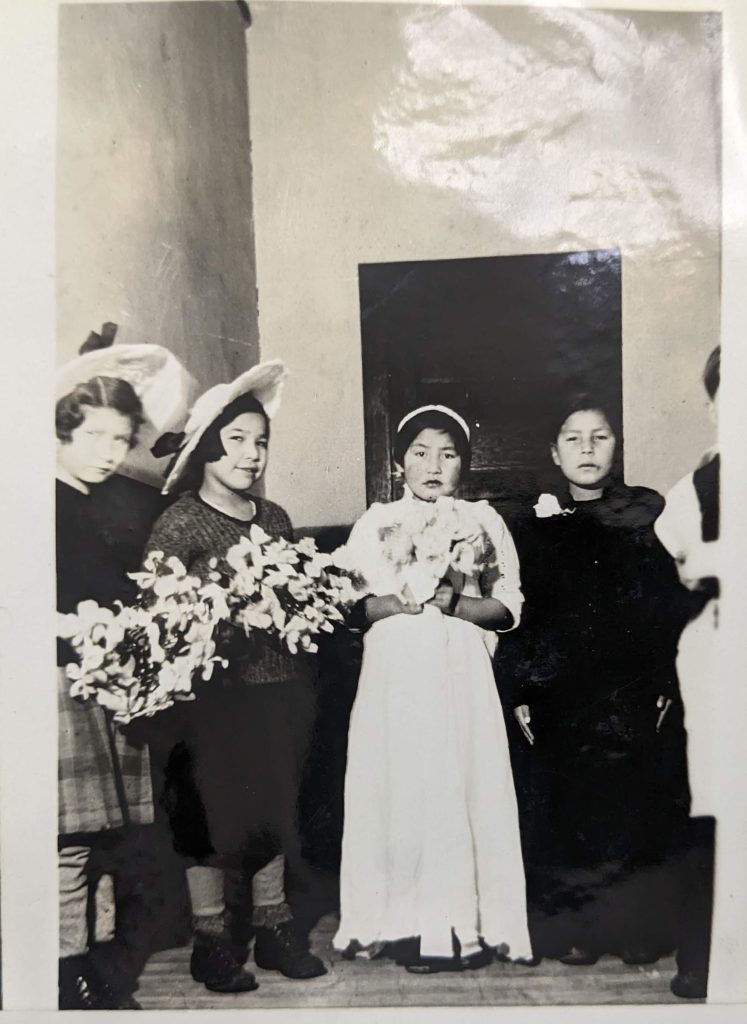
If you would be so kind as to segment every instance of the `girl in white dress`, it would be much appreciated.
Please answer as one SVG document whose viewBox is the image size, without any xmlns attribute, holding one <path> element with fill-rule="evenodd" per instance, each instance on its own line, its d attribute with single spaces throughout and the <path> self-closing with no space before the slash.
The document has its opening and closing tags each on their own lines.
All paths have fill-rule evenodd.
<svg viewBox="0 0 747 1024">
<path fill-rule="evenodd" d="M 401 959 L 411 971 L 426 973 L 484 966 L 499 953 L 528 961 L 532 955 L 527 925 L 525 885 L 516 802 L 503 717 L 491 664 L 498 633 L 518 626 L 522 601 L 518 562 L 512 538 L 502 518 L 485 502 L 470 503 L 452 498 L 470 461 L 470 429 L 459 415 L 443 406 L 424 406 L 408 414 L 398 426 L 394 455 L 405 477 L 404 498 L 387 505 L 374 504 L 355 525 L 348 546 L 351 562 L 367 580 L 366 617 L 370 625 L 365 637 L 363 665 L 350 723 L 341 874 L 341 920 L 334 944 L 339 949 L 371 955 L 385 943 L 419 938 L 414 957 Z M 435 509 L 440 517 L 458 516 L 469 528 L 458 567 L 432 575 L 433 562 L 414 565 L 402 552 L 402 523 Z"/>
</svg>

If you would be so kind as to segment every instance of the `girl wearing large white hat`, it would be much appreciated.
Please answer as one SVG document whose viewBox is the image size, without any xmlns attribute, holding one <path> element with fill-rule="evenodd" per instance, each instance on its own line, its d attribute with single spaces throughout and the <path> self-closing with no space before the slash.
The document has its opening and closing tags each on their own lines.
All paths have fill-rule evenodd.
<svg viewBox="0 0 747 1024">
<path fill-rule="evenodd" d="M 297 931 L 284 892 L 285 859 L 299 860 L 299 844 L 294 820 L 300 770 L 313 721 L 313 669 L 306 656 L 285 653 L 260 639 L 249 640 L 241 634 L 235 638 L 228 669 L 202 686 L 195 701 L 170 711 L 173 748 L 167 767 L 167 791 L 176 848 L 191 862 L 187 870 L 194 934 L 191 968 L 193 977 L 215 992 L 250 991 L 258 986 L 254 975 L 243 966 L 248 952 L 232 928 L 225 904 L 224 873 L 233 868 L 252 878 L 254 958 L 260 968 L 278 970 L 289 977 L 307 979 L 326 973 L 323 963 L 309 952 L 306 938 Z M 232 382 L 211 388 L 196 401 L 182 434 L 165 437 L 155 450 L 157 454 L 175 453 L 163 491 L 183 491 L 156 523 L 147 548 L 178 557 L 192 575 L 208 576 L 211 559 L 220 560 L 257 523 L 269 536 L 292 538 L 291 523 L 284 509 L 255 492 L 267 464 L 271 417 L 277 412 L 285 374 L 283 364 L 276 360 L 257 365 Z"/>
<path fill-rule="evenodd" d="M 141 836 L 137 829 L 154 821 L 148 749 L 134 744 L 98 703 L 79 704 L 70 695 L 70 681 L 64 670 L 76 657 L 68 645 L 58 641 L 60 980 L 60 1007 L 66 1009 L 138 1008 L 131 994 L 147 954 L 145 904 L 132 850 Z M 172 422 L 189 381 L 174 355 L 158 345 L 111 345 L 117 326 L 107 325 L 101 336 L 92 334 L 79 357 L 60 368 L 57 379 L 56 430 L 57 441 L 56 498 L 57 611 L 73 613 L 81 601 L 93 600 L 106 607 L 135 598 L 134 585 L 126 574 L 139 568 L 143 544 L 156 513 L 149 489 L 117 473 L 133 451 L 143 430 L 161 431 Z M 122 868 L 113 873 L 118 908 L 127 909 L 125 930 L 118 919 L 113 942 L 94 945 L 88 926 L 89 893 L 93 864 L 106 851 Z"/>
</svg>

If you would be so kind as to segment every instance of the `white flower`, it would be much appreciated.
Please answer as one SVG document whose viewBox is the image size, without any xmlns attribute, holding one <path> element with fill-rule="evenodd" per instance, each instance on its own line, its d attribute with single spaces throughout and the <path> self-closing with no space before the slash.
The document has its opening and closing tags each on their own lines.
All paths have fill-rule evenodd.
<svg viewBox="0 0 747 1024">
<path fill-rule="evenodd" d="M 220 620 L 228 618 L 229 612 L 228 608 L 227 593 L 225 589 L 216 583 L 212 582 L 203 586 L 201 592 L 202 600 L 196 611 L 202 620 L 213 624 Z"/>
<path fill-rule="evenodd" d="M 288 565 L 282 565 L 268 571 L 265 575 L 263 580 L 263 584 L 272 588 L 283 587 L 286 583 L 290 585 L 296 578 L 292 568 Z"/>
<path fill-rule="evenodd" d="M 272 627 L 273 619 L 269 611 L 265 606 L 263 601 L 247 605 L 238 612 L 237 619 L 247 633 L 253 629 L 264 630 L 268 630 Z"/>
<path fill-rule="evenodd" d="M 354 572 L 356 568 L 355 561 L 353 554 L 347 545 L 342 545 L 336 549 L 329 557 L 329 565 L 341 570 L 349 572 Z"/>
<path fill-rule="evenodd" d="M 451 561 L 452 568 L 457 572 L 462 573 L 466 576 L 470 576 L 475 572 L 476 564 L 476 554 L 474 546 L 467 539 L 456 542 L 452 550 Z"/>
<path fill-rule="evenodd" d="M 144 561 L 144 571 L 140 572 L 130 573 L 127 575 L 136 582 L 140 589 L 147 589 L 151 587 L 158 576 L 159 566 L 164 557 L 164 552 L 153 550 L 147 555 Z"/>
<path fill-rule="evenodd" d="M 327 563 L 323 556 L 317 554 L 308 561 L 304 567 L 304 571 L 307 577 L 314 579 L 318 579 L 326 567 Z"/>
<path fill-rule="evenodd" d="M 159 551 L 151 551 L 145 559 L 143 572 L 128 574 L 138 585 L 141 590 L 153 590 L 158 594 L 167 594 L 177 591 L 182 585 L 187 575 L 185 567 L 177 557 L 171 555 L 164 563 L 164 553 Z"/>
<path fill-rule="evenodd" d="M 114 713 L 117 720 L 125 723 L 130 720 L 129 707 L 129 702 L 127 696 L 112 690 L 102 689 L 97 690 L 97 702 L 106 709 Z"/>
<path fill-rule="evenodd" d="M 288 592 L 293 599 L 300 602 L 306 601 L 312 593 L 312 583 L 310 579 L 297 578 L 289 579 L 287 586 Z"/>
<path fill-rule="evenodd" d="M 238 542 L 229 549 L 225 556 L 225 561 L 234 571 L 237 575 L 245 573 L 253 567 L 262 565 L 265 561 L 261 545 L 253 539 L 256 534 L 252 534 L 252 540 L 242 535 Z M 256 530 L 264 536 L 264 531 L 257 527 L 253 526 L 252 531 Z"/>
<path fill-rule="evenodd" d="M 539 496 L 537 503 L 533 506 L 537 518 L 545 518 L 557 515 L 566 515 L 571 514 L 575 510 L 562 508 L 556 496 L 548 493 L 544 493 Z"/>
<path fill-rule="evenodd" d="M 253 544 L 260 545 L 271 540 L 270 536 L 260 527 L 256 524 L 252 524 L 249 531 L 249 539 Z"/>
<path fill-rule="evenodd" d="M 169 693 L 189 693 L 191 689 L 191 667 L 187 658 L 178 658 L 172 662 L 165 662 L 161 665 L 158 675 L 159 690 Z"/>
<path fill-rule="evenodd" d="M 272 543 L 268 543 L 265 547 L 265 560 L 267 563 L 277 567 L 284 565 L 296 565 L 300 558 L 299 554 L 295 547 L 287 541 L 281 539 Z"/>
<path fill-rule="evenodd" d="M 308 557 L 313 557 L 317 552 L 316 544 L 313 538 L 308 536 L 302 538 L 297 542 L 296 547 L 299 553 Z"/>
</svg>

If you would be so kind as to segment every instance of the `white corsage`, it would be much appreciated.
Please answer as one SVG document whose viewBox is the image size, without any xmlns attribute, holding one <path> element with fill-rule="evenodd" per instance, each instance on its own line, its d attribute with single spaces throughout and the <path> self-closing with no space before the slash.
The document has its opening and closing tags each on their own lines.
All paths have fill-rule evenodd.
<svg viewBox="0 0 747 1024">
<path fill-rule="evenodd" d="M 537 518 L 546 518 L 557 515 L 567 515 L 571 514 L 576 510 L 562 508 L 556 496 L 548 493 L 542 493 L 539 497 L 537 502 L 533 507 Z"/>
</svg>

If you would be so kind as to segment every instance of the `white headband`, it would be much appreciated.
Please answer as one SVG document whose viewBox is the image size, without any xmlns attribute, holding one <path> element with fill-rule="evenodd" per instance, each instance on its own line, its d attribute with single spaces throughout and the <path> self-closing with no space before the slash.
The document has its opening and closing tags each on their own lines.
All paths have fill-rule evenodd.
<svg viewBox="0 0 747 1024">
<path fill-rule="evenodd" d="M 448 407 L 440 405 L 425 405 L 414 410 L 403 417 L 397 427 L 397 434 L 401 431 L 404 425 L 416 416 L 426 412 L 438 412 L 447 416 L 455 421 L 461 428 L 466 436 L 467 440 L 471 441 L 471 435 L 470 430 L 465 420 L 458 414 Z"/>
</svg>

